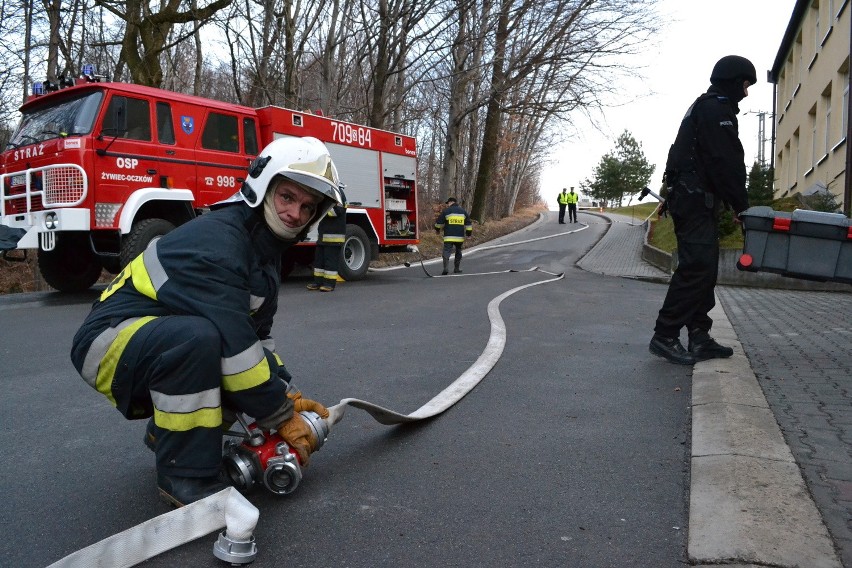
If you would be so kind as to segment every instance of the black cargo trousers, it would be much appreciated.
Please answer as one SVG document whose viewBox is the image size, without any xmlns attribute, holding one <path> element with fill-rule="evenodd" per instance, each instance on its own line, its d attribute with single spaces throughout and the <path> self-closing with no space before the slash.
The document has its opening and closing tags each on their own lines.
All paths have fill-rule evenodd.
<svg viewBox="0 0 852 568">
<path fill-rule="evenodd" d="M 673 275 L 662 307 L 659 312 L 655 327 L 655 333 L 668 338 L 678 338 L 682 328 L 686 327 L 690 335 L 697 331 L 709 331 L 712 326 L 712 320 L 707 313 L 715 306 L 714 289 L 717 281 L 719 256 L 718 207 L 713 195 L 702 191 L 689 191 L 683 186 L 675 186 L 667 198 L 668 209 L 673 220 L 677 243 L 677 267 Z"/>
</svg>

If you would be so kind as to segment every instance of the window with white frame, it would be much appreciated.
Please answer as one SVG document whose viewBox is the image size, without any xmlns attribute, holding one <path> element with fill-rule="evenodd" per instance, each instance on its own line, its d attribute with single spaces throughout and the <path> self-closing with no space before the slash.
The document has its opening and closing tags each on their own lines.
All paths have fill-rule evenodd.
<svg viewBox="0 0 852 568">
<path fill-rule="evenodd" d="M 844 85 L 841 104 L 841 127 L 839 135 L 839 140 L 842 140 L 846 137 L 848 129 L 848 122 L 849 118 L 848 113 L 849 89 L 849 73 L 847 68 L 847 71 L 841 74 L 841 84 Z"/>
<path fill-rule="evenodd" d="M 800 158 L 801 154 L 800 135 L 800 130 L 797 128 L 793 136 L 793 141 L 795 160 L 791 165 L 793 169 L 792 175 L 790 179 L 790 186 L 793 187 L 797 183 L 800 169 Z"/>
<path fill-rule="evenodd" d="M 809 114 L 812 135 L 811 140 L 811 166 L 815 167 L 817 163 L 817 118 L 816 113 L 817 107 L 815 103 Z"/>
<path fill-rule="evenodd" d="M 831 146 L 831 135 L 832 125 L 831 121 L 832 105 L 831 97 L 832 93 L 832 86 L 830 82 L 822 94 L 822 102 L 824 110 L 824 131 L 822 139 L 823 142 L 821 155 L 827 155 Z"/>
<path fill-rule="evenodd" d="M 814 19 L 814 54 L 818 53 L 819 51 L 821 39 L 821 20 L 819 6 L 819 0 L 814 0 L 811 6 L 811 13 Z"/>
</svg>

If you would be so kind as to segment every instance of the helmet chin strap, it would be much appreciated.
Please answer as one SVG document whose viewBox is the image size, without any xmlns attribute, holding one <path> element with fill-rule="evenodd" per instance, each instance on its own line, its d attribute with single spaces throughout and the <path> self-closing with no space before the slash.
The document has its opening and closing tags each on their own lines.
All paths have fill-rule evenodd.
<svg viewBox="0 0 852 568">
<path fill-rule="evenodd" d="M 271 231 L 279 238 L 283 240 L 291 240 L 296 239 L 308 223 L 298 227 L 290 227 L 283 223 L 277 213 L 274 206 L 274 191 L 268 191 L 263 202 L 263 212 L 264 218 Z"/>
</svg>

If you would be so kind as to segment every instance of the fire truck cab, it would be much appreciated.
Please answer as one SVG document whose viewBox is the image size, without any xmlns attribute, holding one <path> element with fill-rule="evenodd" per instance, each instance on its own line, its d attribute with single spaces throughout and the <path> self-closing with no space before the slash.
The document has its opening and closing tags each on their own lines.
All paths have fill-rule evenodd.
<svg viewBox="0 0 852 568">
<path fill-rule="evenodd" d="M 280 136 L 315 136 L 326 143 L 338 168 L 349 201 L 347 239 L 342 252 L 341 276 L 348 281 L 363 278 L 374 255 L 383 250 L 400 250 L 417 243 L 416 146 L 411 137 L 277 107 L 258 109 L 136 85 L 100 81 L 88 74 L 67 87 L 31 96 L 21 108 L 22 120 L 2 154 L 0 165 L 0 230 L 13 235 L 18 250 L 38 249 L 38 264 L 46 283 L 60 291 L 84 291 L 97 281 L 103 269 L 115 274 L 154 240 L 237 192 L 246 176 L 248 165 L 267 143 Z M 290 250 L 283 262 L 286 272 L 297 262 L 310 264 L 316 235 Z"/>
</svg>

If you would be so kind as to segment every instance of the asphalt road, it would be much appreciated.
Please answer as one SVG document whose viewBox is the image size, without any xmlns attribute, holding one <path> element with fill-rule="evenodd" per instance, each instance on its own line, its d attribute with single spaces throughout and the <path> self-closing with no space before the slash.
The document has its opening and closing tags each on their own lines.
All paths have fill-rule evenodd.
<svg viewBox="0 0 852 568">
<path fill-rule="evenodd" d="M 522 290 L 502 302 L 508 342 L 497 365 L 473 391 L 443 415 L 412 426 L 383 427 L 361 411 L 350 409 L 312 460 L 297 491 L 283 498 L 259 491 L 248 496 L 260 510 L 256 567 L 455 567 L 679 567 L 686 564 L 691 371 L 648 355 L 647 340 L 666 287 L 659 284 L 596 275 L 573 266 L 597 241 L 607 226 L 602 219 L 580 214 L 587 227 L 542 222 L 510 237 L 510 241 L 559 236 L 468 254 L 460 277 L 428 278 L 420 266 L 371 274 L 362 282 L 341 284 L 332 295 L 305 291 L 306 278 L 291 278 L 282 286 L 279 315 L 273 330 L 281 354 L 305 395 L 332 405 L 346 396 L 364 399 L 404 413 L 415 410 L 453 381 L 477 359 L 488 341 L 490 325 L 485 308 L 493 298 L 520 285 L 551 278 L 542 272 L 479 273 L 537 268 L 566 274 L 563 280 Z M 141 442 L 144 422 L 127 422 L 76 375 L 68 357 L 71 338 L 95 297 L 95 292 L 72 296 L 44 293 L 0 297 L 0 410 L 0 486 L 6 502 L 0 524 L 0 566 L 42 567 L 92 543 L 170 510 L 156 496 L 154 458 Z M 213 534 L 149 560 L 144 566 L 224 566 L 212 554 Z"/>
</svg>

